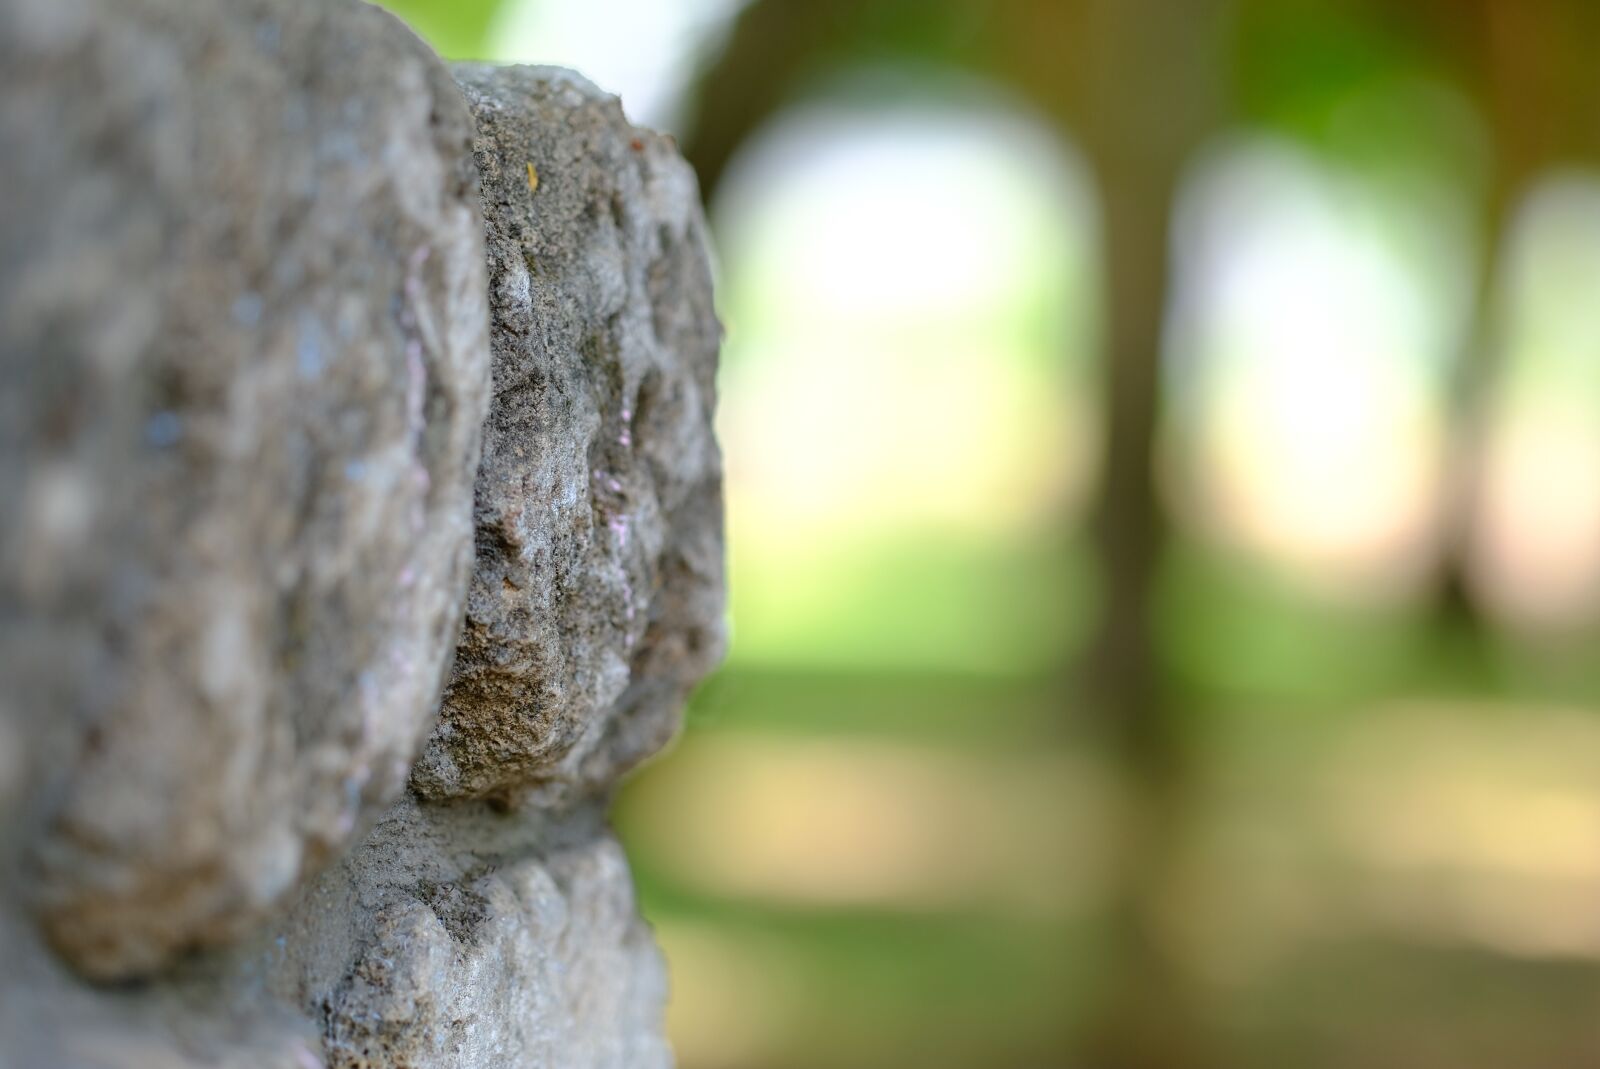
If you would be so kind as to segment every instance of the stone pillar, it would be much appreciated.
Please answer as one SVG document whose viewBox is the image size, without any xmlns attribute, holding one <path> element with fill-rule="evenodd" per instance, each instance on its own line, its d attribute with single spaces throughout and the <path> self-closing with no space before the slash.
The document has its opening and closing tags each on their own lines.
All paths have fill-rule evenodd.
<svg viewBox="0 0 1600 1069">
<path fill-rule="evenodd" d="M 446 67 L 394 19 L 356 0 L 0 0 L 0 574 L 0 1066 L 657 1066 L 671 1063 L 661 1031 L 665 976 L 603 809 L 616 779 L 671 737 L 689 689 L 721 656 L 723 603 L 720 457 L 711 431 L 718 328 L 695 178 L 667 138 L 629 126 L 616 101 L 563 70 Z"/>
</svg>

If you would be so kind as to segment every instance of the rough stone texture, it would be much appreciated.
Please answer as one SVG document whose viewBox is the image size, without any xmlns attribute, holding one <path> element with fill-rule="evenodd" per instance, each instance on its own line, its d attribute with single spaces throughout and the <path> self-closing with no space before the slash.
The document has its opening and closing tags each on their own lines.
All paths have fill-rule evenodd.
<svg viewBox="0 0 1600 1069">
<path fill-rule="evenodd" d="M 672 1061 L 661 1033 L 666 974 L 648 929 L 637 917 L 626 859 L 592 804 L 554 817 L 533 809 L 502 817 L 479 806 L 418 808 L 402 804 L 348 860 L 319 882 L 288 924 L 288 944 L 305 949 L 276 969 L 274 984 L 287 996 L 323 1008 L 322 1028 L 329 1069 L 414 1066 L 665 1067 Z M 319 959 L 308 948 L 325 948 Z"/>
<path fill-rule="evenodd" d="M 695 178 L 669 139 L 629 125 L 616 101 L 569 71 L 466 66 L 454 68 L 478 124 L 474 155 L 481 175 L 489 261 L 494 396 L 476 488 L 477 557 L 458 654 L 442 703 L 441 721 L 413 775 L 413 787 L 425 797 L 514 797 L 552 804 L 610 781 L 671 737 L 689 689 L 722 653 L 721 460 L 712 432 L 715 363 L 721 331 L 712 307 L 709 265 Z"/>
<path fill-rule="evenodd" d="M 278 925 L 232 952 L 186 961 L 160 984 L 93 989 L 77 983 L 46 950 L 0 920 L 0 946 L 10 974 L 29 981 L 0 987 L 0 1069 L 318 1069 L 666 1069 L 672 1058 L 661 1033 L 666 974 L 647 927 L 638 919 L 626 860 L 592 803 L 558 814 L 531 807 L 506 817 L 477 804 L 434 808 L 402 800 L 349 856 L 317 877 Z"/>
<path fill-rule="evenodd" d="M 7 873 L 25 850 L 25 887 L 55 947 L 91 978 L 134 978 L 246 931 L 396 797 L 430 725 L 457 630 L 472 552 L 471 487 L 487 393 L 486 296 L 469 115 L 442 64 L 390 15 L 347 0 L 0 0 L 0 448 L 0 732 L 26 756 L 0 772 L 0 794 L 28 800 L 3 844 Z"/>
<path fill-rule="evenodd" d="M 0 0 L 0 502 L 0 718 L 0 1069 L 657 1069 L 671 1064 L 661 1030 L 666 977 L 602 810 L 616 777 L 668 739 L 689 689 L 721 654 L 721 463 L 711 429 L 718 328 L 694 177 L 667 139 L 628 126 L 616 102 L 566 71 L 459 69 L 460 90 L 437 59 L 385 14 L 352 0 Z M 438 734 L 428 735 L 465 612 L 466 626 Z"/>
<path fill-rule="evenodd" d="M 321 1069 L 320 1038 L 313 1020 L 264 994 L 260 981 L 241 985 L 242 966 L 218 983 L 210 976 L 180 977 L 188 962 L 159 984 L 92 986 L 82 984 L 16 915 L 0 916 L 0 950 L 7 969 L 0 986 L 0 1069 Z"/>
</svg>

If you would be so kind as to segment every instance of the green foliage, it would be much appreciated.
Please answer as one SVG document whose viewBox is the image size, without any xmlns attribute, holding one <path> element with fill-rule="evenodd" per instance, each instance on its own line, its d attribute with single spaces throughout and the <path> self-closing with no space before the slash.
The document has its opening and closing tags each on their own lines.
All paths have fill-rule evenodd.
<svg viewBox="0 0 1600 1069">
<path fill-rule="evenodd" d="M 488 41 L 494 20 L 506 0 L 378 0 L 379 4 L 399 16 L 444 57 L 453 60 L 488 59 Z"/>
<path fill-rule="evenodd" d="M 1469 102 L 1447 73 L 1450 66 L 1437 41 L 1425 40 L 1413 26 L 1378 4 L 1355 4 L 1338 0 L 1251 0 L 1241 4 L 1231 74 L 1235 104 L 1242 121 L 1282 132 L 1355 165 L 1374 170 L 1418 168 L 1439 174 L 1470 177 L 1482 167 L 1483 132 Z"/>
<path fill-rule="evenodd" d="M 1361 18 L 1352 6 L 1327 0 L 1259 0 L 1241 5 L 1234 77 L 1238 103 L 1245 117 L 1289 128 L 1313 137 L 1324 131 L 1342 101 L 1354 94 L 1416 70 L 1420 59 L 1412 43 L 1398 36 L 1391 27 L 1371 18 Z"/>
</svg>

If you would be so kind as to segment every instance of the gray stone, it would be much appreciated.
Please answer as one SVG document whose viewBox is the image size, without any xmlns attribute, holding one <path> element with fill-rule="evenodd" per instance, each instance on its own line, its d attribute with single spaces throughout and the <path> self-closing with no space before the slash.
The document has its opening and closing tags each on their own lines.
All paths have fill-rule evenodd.
<svg viewBox="0 0 1600 1069">
<path fill-rule="evenodd" d="M 79 983 L 27 931 L 10 930 L 0 915 L 0 949 L 8 968 L 0 1003 L 0 1069 L 202 1069 L 466 1069 L 667 1069 L 672 1059 L 662 1031 L 667 976 L 647 926 L 638 918 L 625 857 L 593 804 L 557 813 L 532 807 L 504 816 L 480 804 L 424 806 L 402 799 L 350 854 L 312 880 L 276 926 L 227 951 L 185 961 L 155 984 L 93 987 Z"/>
<path fill-rule="evenodd" d="M 717 342 L 703 224 L 692 174 L 667 139 L 628 126 L 616 102 L 565 71 L 460 69 L 470 109 L 438 60 L 386 16 L 351 0 L 0 0 L 0 501 L 0 621 L 0 1067 L 657 1069 L 671 1064 L 662 1033 L 665 969 L 636 907 L 624 856 L 603 821 L 604 788 L 670 736 L 688 691 L 721 654 L 723 610 L 720 460 L 711 429 Z M 443 723 L 412 775 L 469 604 Z M 477 458 L 489 387 L 492 302 L 494 407 L 481 468 Z"/>
<path fill-rule="evenodd" d="M 388 14 L 350 0 L 0 0 L 0 502 L 1 735 L 25 752 L 0 771 L 0 801 L 20 799 L 1 842 L 7 875 L 24 853 L 23 886 L 55 947 L 87 976 L 133 978 L 246 932 L 394 800 L 430 727 L 459 624 L 472 554 L 471 490 L 488 387 L 483 243 L 467 110 L 440 61 Z"/>
<path fill-rule="evenodd" d="M 626 858 L 592 805 L 556 815 L 532 808 L 504 817 L 479 806 L 419 807 L 402 803 L 381 823 L 361 848 L 317 883 L 286 925 L 288 954 L 273 966 L 273 987 L 320 1016 L 328 1069 L 386 1069 L 461 1066 L 513 1066 L 543 1069 L 652 1069 L 672 1063 L 661 1029 L 666 989 L 665 970 L 648 928 L 638 919 Z"/>
<path fill-rule="evenodd" d="M 704 226 L 694 175 L 668 138 L 629 125 L 617 101 L 570 72 L 548 68 L 454 68 L 474 115 L 488 246 L 494 393 L 476 488 L 477 556 L 457 658 L 442 701 L 441 721 L 412 777 L 425 798 L 494 797 L 551 804 L 606 784 L 669 739 L 691 686 L 719 659 L 723 643 L 721 464 L 712 428 L 715 365 L 721 332 L 713 311 Z"/>
</svg>

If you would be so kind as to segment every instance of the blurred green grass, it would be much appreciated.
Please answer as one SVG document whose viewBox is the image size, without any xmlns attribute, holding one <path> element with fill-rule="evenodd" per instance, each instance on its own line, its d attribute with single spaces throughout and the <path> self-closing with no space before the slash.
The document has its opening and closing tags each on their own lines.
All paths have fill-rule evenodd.
<svg viewBox="0 0 1600 1069">
<path fill-rule="evenodd" d="M 1466 861 L 1396 868 L 1385 851 L 1385 826 L 1421 800 L 1446 814 L 1480 794 L 1534 841 L 1540 837 L 1539 788 L 1600 813 L 1600 770 L 1582 743 L 1600 744 L 1600 719 L 1575 708 L 1430 693 L 1437 669 L 1412 673 L 1412 699 L 1376 696 L 1402 677 L 1375 670 L 1372 682 L 1356 688 L 1332 672 L 1322 693 L 1308 693 L 1298 675 L 1291 694 L 1270 698 L 1259 685 L 1251 702 L 1215 698 L 1198 762 L 1206 771 L 1193 795 L 1185 878 L 1175 890 L 1214 1043 L 1239 1069 L 1463 1069 L 1592 1065 L 1600 1054 L 1600 1028 L 1577 1027 L 1600 994 L 1600 942 L 1570 918 L 1539 934 L 1540 901 L 1580 892 L 1600 901 L 1600 869 L 1572 870 L 1560 841 L 1533 851 L 1537 864 L 1504 888 L 1498 852 L 1516 848 L 1516 832 L 1440 825 L 1437 838 Z M 743 966 L 685 958 L 691 986 L 703 967 L 756 978 L 729 992 L 709 982 L 719 1012 L 736 1018 L 764 984 L 781 1007 L 755 1041 L 726 1058 L 698 1025 L 679 1037 L 686 1066 L 1067 1066 L 1105 967 L 1107 902 L 1096 898 L 1095 850 L 1083 850 L 1084 873 L 1043 873 L 1059 883 L 1060 909 L 1029 913 L 998 900 L 948 908 L 919 902 L 855 904 L 720 892 L 663 858 L 675 849 L 637 809 L 671 807 L 676 785 L 660 791 L 676 761 L 694 769 L 695 750 L 742 740 L 901 747 L 970 762 L 1000 795 L 1041 753 L 1066 753 L 1093 780 L 1103 758 L 1080 735 L 1062 730 L 1063 700 L 1057 681 L 932 674 L 813 673 L 731 668 L 707 685 L 677 750 L 643 771 L 619 799 L 616 823 L 634 858 L 641 901 L 672 956 L 678 931 L 714 931 Z M 992 830 L 998 836 L 1081 838 L 1072 815 L 1045 803 Z M 1345 813 L 1350 795 L 1371 798 L 1371 806 Z M 1371 641 L 1352 620 L 1348 647 Z M 683 834 L 716 837 L 714 822 Z M 962 845 L 952 842 L 951 866 L 962 864 Z"/>
</svg>

